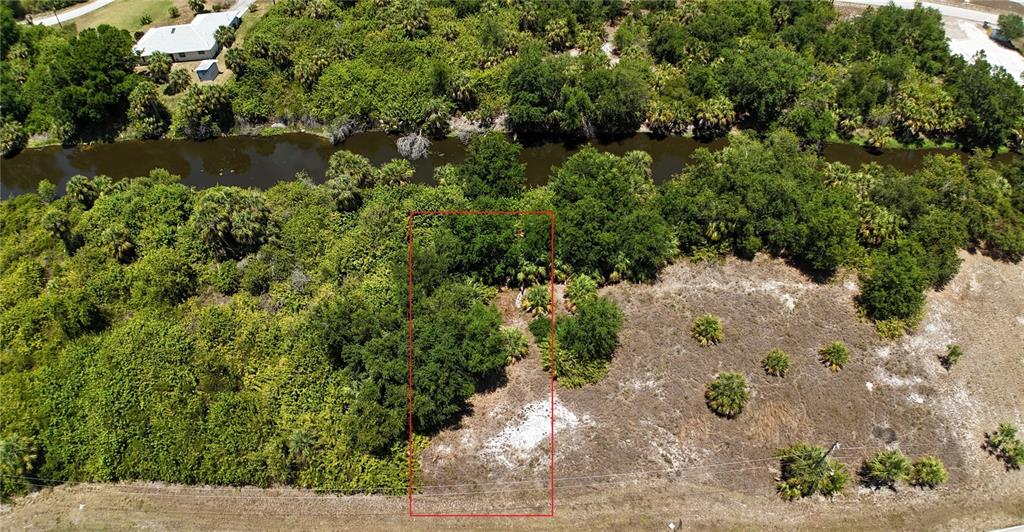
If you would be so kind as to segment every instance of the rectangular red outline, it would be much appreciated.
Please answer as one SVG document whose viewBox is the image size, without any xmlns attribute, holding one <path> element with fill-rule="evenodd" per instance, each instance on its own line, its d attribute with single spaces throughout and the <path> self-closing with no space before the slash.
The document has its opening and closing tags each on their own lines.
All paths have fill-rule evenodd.
<svg viewBox="0 0 1024 532">
<path fill-rule="evenodd" d="M 554 416 L 555 385 L 554 364 L 554 327 L 555 323 L 554 290 L 555 279 L 554 274 L 555 211 L 410 211 L 409 216 L 408 241 L 409 302 L 409 490 L 409 517 L 554 517 L 555 484 L 554 479 Z M 551 461 L 550 468 L 551 510 L 546 514 L 462 514 L 414 513 L 413 508 L 413 432 L 412 428 L 413 420 L 412 412 L 413 392 L 413 274 L 412 266 L 413 258 L 413 217 L 424 215 L 546 215 L 550 218 L 551 236 L 550 280 L 551 294 L 551 328 L 549 336 L 551 348 Z"/>
</svg>

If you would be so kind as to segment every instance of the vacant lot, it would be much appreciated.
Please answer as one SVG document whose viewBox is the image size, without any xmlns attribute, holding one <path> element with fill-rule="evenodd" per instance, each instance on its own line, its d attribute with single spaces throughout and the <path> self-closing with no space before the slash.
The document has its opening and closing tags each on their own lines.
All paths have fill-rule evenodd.
<svg viewBox="0 0 1024 532">
<path fill-rule="evenodd" d="M 827 285 L 817 285 L 780 261 L 759 258 L 751 263 L 731 259 L 721 264 L 677 264 L 666 269 L 656 284 L 614 286 L 603 291 L 622 305 L 627 324 L 608 378 L 582 390 L 558 389 L 556 413 L 556 520 L 474 521 L 408 520 L 406 498 L 322 496 L 299 490 L 204 489 L 145 484 L 63 487 L 28 498 L 2 518 L 3 529 L 27 526 L 148 526 L 158 528 L 318 528 L 391 529 L 399 526 L 492 528 L 511 524 L 531 528 L 578 526 L 601 529 L 661 527 L 671 519 L 692 527 L 759 529 L 767 528 L 976 529 L 1024 522 L 1024 472 L 1007 472 L 980 448 L 985 432 L 1003 420 L 1024 423 L 1024 268 L 965 253 L 962 272 L 944 291 L 930 294 L 927 315 L 915 334 L 891 343 L 878 339 L 871 325 L 858 319 L 853 302 L 855 279 L 839 279 Z M 474 411 L 461 426 L 438 435 L 424 456 L 424 491 L 416 499 L 416 512 L 545 512 L 550 448 L 546 437 L 550 382 L 535 355 L 512 366 L 506 386 L 474 398 Z M 837 440 L 842 444 L 836 455 L 855 468 L 865 456 L 885 447 L 898 447 L 911 456 L 935 453 L 950 467 L 950 485 L 932 492 L 903 487 L 896 493 L 853 487 L 834 501 L 814 499 L 785 503 L 774 494 L 775 448 L 800 440 L 827 445 Z M 742 371 L 751 383 L 753 398 L 739 418 L 727 421 L 713 416 L 703 403 L 703 386 L 717 371 Z M 693 317 L 710 312 L 723 317 L 727 337 L 720 346 L 702 348 L 688 336 Z M 831 373 L 816 360 L 816 349 L 835 339 L 850 345 L 852 360 L 840 373 Z M 772 348 L 782 348 L 792 356 L 791 372 L 783 379 L 765 377 L 758 361 Z M 954 341 L 963 347 L 965 357 L 948 373 L 935 357 Z M 506 317 L 514 322 L 523 320 L 503 298 Z"/>
</svg>

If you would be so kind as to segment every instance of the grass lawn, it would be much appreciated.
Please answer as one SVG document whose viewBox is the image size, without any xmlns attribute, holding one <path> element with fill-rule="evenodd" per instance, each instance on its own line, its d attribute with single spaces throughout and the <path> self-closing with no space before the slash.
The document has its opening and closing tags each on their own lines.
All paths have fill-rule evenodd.
<svg viewBox="0 0 1024 532">
<path fill-rule="evenodd" d="M 187 0 L 116 0 L 110 4 L 73 20 L 79 30 L 96 27 L 102 24 L 107 24 L 133 32 L 147 29 L 151 27 L 187 23 L 195 16 L 187 6 Z M 168 11 L 171 6 L 177 7 L 180 15 L 172 20 Z M 144 27 L 141 23 L 140 19 L 144 14 L 152 18 L 152 23 Z"/>
</svg>

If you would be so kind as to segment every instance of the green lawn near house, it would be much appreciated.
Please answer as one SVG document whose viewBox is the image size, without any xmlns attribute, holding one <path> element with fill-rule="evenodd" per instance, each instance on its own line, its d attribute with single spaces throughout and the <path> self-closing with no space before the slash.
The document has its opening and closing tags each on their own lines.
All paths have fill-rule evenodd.
<svg viewBox="0 0 1024 532">
<path fill-rule="evenodd" d="M 107 24 L 133 32 L 138 31 L 143 31 L 151 27 L 175 24 L 184 24 L 189 22 L 194 16 L 187 4 L 187 0 L 116 0 L 115 2 L 73 20 L 79 30 L 96 27 L 103 24 Z M 168 11 L 172 6 L 178 7 L 179 17 L 171 18 Z M 142 15 L 148 15 L 152 20 L 151 24 L 144 26 L 140 23 Z"/>
</svg>

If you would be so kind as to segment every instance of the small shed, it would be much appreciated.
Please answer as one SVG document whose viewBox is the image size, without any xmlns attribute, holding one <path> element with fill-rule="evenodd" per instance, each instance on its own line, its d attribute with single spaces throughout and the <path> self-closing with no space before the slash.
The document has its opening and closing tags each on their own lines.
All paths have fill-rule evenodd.
<svg viewBox="0 0 1024 532">
<path fill-rule="evenodd" d="M 208 59 L 200 62 L 195 71 L 200 81 L 213 81 L 219 74 L 219 70 L 217 61 L 212 59 Z"/>
</svg>

